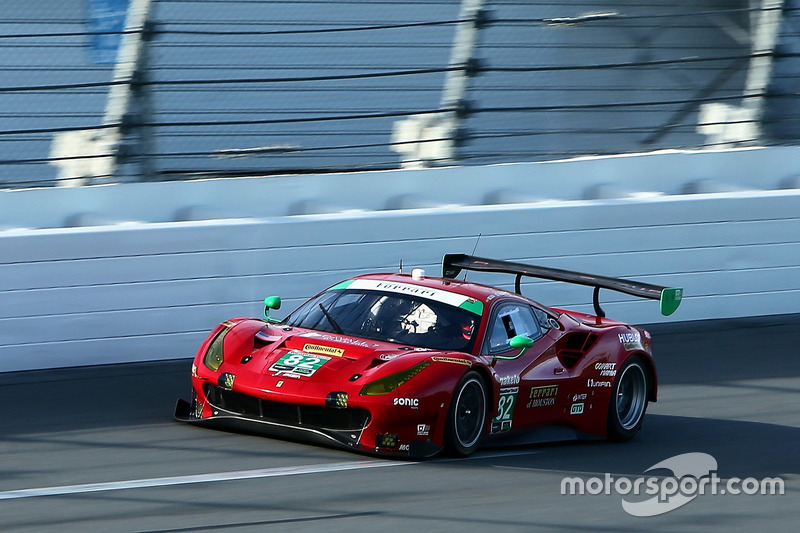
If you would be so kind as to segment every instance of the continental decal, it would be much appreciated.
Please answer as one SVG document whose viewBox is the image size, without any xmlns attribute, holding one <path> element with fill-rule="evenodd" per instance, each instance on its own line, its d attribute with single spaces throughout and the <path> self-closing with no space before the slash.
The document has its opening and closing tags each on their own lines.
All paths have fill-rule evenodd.
<svg viewBox="0 0 800 533">
<path fill-rule="evenodd" d="M 459 364 L 467 366 L 471 366 L 472 364 L 471 362 L 466 360 L 457 358 L 441 356 L 433 356 L 430 360 L 437 362 L 443 362 L 450 363 Z"/>
<path fill-rule="evenodd" d="M 339 357 L 343 356 L 345 350 L 341 348 L 337 348 L 329 346 L 320 345 L 312 344 L 305 344 L 302 349 L 303 352 L 317 354 L 327 355 L 332 356 Z"/>
</svg>

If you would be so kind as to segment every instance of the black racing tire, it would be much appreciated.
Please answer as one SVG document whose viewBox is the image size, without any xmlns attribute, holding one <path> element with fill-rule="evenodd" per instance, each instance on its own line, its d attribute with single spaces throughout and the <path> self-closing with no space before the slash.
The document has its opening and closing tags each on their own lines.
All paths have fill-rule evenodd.
<svg viewBox="0 0 800 533">
<path fill-rule="evenodd" d="M 634 355 L 625 361 L 619 371 L 613 387 L 608 410 L 607 439 L 616 442 L 623 442 L 629 440 L 640 430 L 648 404 L 650 381 L 648 368 L 647 364 L 641 356 Z"/>
<path fill-rule="evenodd" d="M 475 451 L 478 447 L 486 425 L 488 398 L 486 386 L 482 377 L 478 372 L 469 371 L 460 379 L 453 392 L 446 422 L 444 438 L 444 447 L 447 454 L 456 457 L 466 457 Z"/>
</svg>

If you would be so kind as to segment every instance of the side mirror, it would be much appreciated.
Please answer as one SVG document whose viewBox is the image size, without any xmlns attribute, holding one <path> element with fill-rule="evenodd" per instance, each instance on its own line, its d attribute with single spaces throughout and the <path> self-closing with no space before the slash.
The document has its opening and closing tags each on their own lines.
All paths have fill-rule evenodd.
<svg viewBox="0 0 800 533">
<path fill-rule="evenodd" d="M 493 359 L 498 359 L 513 360 L 518 358 L 522 356 L 529 348 L 533 346 L 534 342 L 532 339 L 523 335 L 517 335 L 509 340 L 509 346 L 512 348 L 521 350 L 520 353 L 514 356 L 494 356 Z"/>
<path fill-rule="evenodd" d="M 278 296 L 269 296 L 264 301 L 265 308 L 264 315 L 265 319 L 269 321 L 275 321 L 269 317 L 269 310 L 272 309 L 278 310 L 281 306 L 281 298 Z"/>
</svg>

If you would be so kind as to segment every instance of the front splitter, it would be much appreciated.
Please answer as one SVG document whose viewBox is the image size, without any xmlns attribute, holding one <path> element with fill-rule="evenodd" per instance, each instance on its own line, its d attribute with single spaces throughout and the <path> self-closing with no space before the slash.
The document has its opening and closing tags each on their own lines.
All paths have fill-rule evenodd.
<svg viewBox="0 0 800 533">
<path fill-rule="evenodd" d="M 176 403 L 174 416 L 176 420 L 203 427 L 229 430 L 250 433 L 296 441 L 307 442 L 371 455 L 389 457 L 429 458 L 440 452 L 442 448 L 428 441 L 412 441 L 407 452 L 400 452 L 396 450 L 368 448 L 359 444 L 363 428 L 357 431 L 346 431 L 312 427 L 281 424 L 262 419 L 249 417 L 214 406 L 215 415 L 198 419 L 193 415 L 191 403 L 179 398 Z"/>
</svg>

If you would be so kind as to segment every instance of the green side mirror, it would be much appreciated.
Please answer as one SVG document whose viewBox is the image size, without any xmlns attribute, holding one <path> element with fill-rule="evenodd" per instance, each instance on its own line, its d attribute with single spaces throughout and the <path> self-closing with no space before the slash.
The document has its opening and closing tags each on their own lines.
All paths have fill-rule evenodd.
<svg viewBox="0 0 800 533">
<path fill-rule="evenodd" d="M 526 336 L 518 335 L 509 340 L 509 345 L 513 348 L 517 349 L 526 350 L 534 345 L 534 341 Z"/>
<path fill-rule="evenodd" d="M 270 296 L 265 299 L 264 302 L 265 307 L 264 316 L 266 320 L 273 321 L 269 316 L 269 309 L 276 309 L 274 310 L 280 309 L 281 305 L 281 298 L 278 296 Z"/>
<path fill-rule="evenodd" d="M 512 348 L 521 350 L 520 353 L 514 356 L 494 356 L 493 359 L 502 359 L 511 360 L 516 359 L 522 356 L 535 342 L 531 339 L 523 335 L 517 335 L 509 340 L 509 346 Z"/>
</svg>

